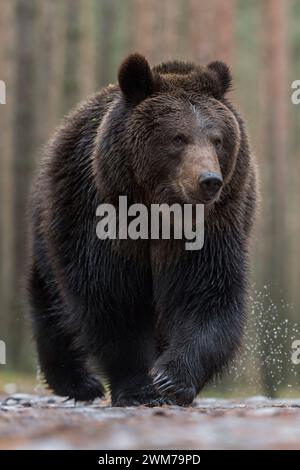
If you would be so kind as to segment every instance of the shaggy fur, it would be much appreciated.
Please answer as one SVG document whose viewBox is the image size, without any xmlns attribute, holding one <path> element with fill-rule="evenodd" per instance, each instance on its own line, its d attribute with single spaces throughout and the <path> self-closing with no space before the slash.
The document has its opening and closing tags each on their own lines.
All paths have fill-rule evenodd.
<svg viewBox="0 0 300 470">
<path fill-rule="evenodd" d="M 244 324 L 247 301 L 248 245 L 256 205 L 256 172 L 243 121 L 237 112 L 224 96 L 230 87 L 231 77 L 228 67 L 219 61 L 202 68 L 190 63 L 170 62 L 151 68 L 143 57 L 136 54 L 127 58 L 119 69 L 119 85 L 109 86 L 82 104 L 67 116 L 45 149 L 34 187 L 30 208 L 31 245 L 28 278 L 29 298 L 40 366 L 50 388 L 57 394 L 81 400 L 90 400 L 104 395 L 104 388 L 96 376 L 97 371 L 107 377 L 113 404 L 119 406 L 144 404 L 151 405 L 166 403 L 189 404 L 208 381 L 226 367 L 239 347 Z M 118 205 L 118 195 L 128 195 L 128 203 L 204 202 L 199 186 L 198 173 L 206 169 L 203 156 L 223 177 L 223 186 L 218 195 L 205 205 L 205 243 L 201 251 L 185 251 L 184 240 L 149 240 L 125 241 L 99 240 L 96 235 L 96 208 L 100 203 L 109 202 Z"/>
</svg>

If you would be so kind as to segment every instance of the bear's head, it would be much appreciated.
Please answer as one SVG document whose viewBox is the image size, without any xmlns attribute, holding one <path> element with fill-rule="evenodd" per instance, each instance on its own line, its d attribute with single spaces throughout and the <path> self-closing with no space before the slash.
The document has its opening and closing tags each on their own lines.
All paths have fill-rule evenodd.
<svg viewBox="0 0 300 470">
<path fill-rule="evenodd" d="M 103 162 L 102 169 L 108 180 L 113 181 L 109 172 L 118 173 L 119 183 L 119 194 L 126 194 L 133 186 L 142 199 L 152 203 L 194 203 L 213 204 L 219 197 L 233 175 L 240 143 L 240 129 L 236 118 L 224 98 L 231 85 L 231 75 L 228 67 L 222 62 L 212 62 L 206 68 L 187 63 L 169 62 L 151 69 L 145 58 L 138 54 L 132 54 L 121 64 L 119 71 L 119 96 L 101 127 L 100 134 L 102 153 L 107 151 L 112 155 Z M 112 162 L 117 159 L 119 168 L 112 170 Z"/>
</svg>

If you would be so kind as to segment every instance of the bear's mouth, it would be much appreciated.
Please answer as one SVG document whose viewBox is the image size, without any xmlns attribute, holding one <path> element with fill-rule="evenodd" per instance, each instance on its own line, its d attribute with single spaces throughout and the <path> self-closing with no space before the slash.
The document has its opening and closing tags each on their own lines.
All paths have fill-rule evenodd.
<svg viewBox="0 0 300 470">
<path fill-rule="evenodd" d="M 202 198 L 202 202 L 201 203 L 205 205 L 211 205 L 217 201 L 219 199 L 220 193 L 211 198 Z"/>
<path fill-rule="evenodd" d="M 202 196 L 198 195 L 196 196 L 194 195 L 189 198 L 190 200 L 185 202 L 185 203 L 196 204 L 201 204 L 206 205 L 208 206 L 213 204 L 219 200 L 221 193 L 221 189 L 218 193 L 213 196 L 209 197 L 210 196 Z"/>
</svg>

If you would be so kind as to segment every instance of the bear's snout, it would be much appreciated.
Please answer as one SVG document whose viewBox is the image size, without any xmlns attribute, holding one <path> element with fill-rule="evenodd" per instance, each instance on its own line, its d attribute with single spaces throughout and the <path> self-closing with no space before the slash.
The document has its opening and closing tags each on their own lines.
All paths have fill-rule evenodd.
<svg viewBox="0 0 300 470">
<path fill-rule="evenodd" d="M 205 172 L 200 174 L 199 179 L 199 184 L 202 197 L 204 201 L 209 201 L 213 199 L 217 194 L 220 190 L 222 186 L 223 180 L 221 175 L 217 173 L 209 172 Z"/>
</svg>

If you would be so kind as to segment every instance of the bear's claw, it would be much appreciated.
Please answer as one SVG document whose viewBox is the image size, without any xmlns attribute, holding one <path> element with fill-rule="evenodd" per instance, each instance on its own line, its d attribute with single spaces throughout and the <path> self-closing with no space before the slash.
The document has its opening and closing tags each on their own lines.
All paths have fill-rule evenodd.
<svg viewBox="0 0 300 470">
<path fill-rule="evenodd" d="M 139 406 L 143 405 L 149 407 L 161 406 L 167 404 L 172 404 L 171 400 L 167 397 L 160 395 L 157 390 L 155 390 L 152 384 L 148 384 L 136 390 L 124 390 L 120 391 L 117 395 L 112 398 L 112 405 L 120 407 L 135 406 Z"/>
<path fill-rule="evenodd" d="M 67 397 L 65 401 L 72 400 L 76 402 L 91 402 L 97 398 L 103 398 L 105 394 L 105 391 L 103 386 L 95 377 L 91 376 L 83 376 L 78 378 L 70 380 L 69 384 L 63 387 L 53 387 L 53 391 L 58 395 Z"/>
<path fill-rule="evenodd" d="M 194 399 L 196 395 L 196 390 L 194 386 L 190 384 L 181 377 L 180 378 L 180 374 L 175 374 L 166 370 L 164 371 L 157 371 L 153 370 L 152 373 L 153 380 L 153 384 L 159 394 L 168 398 L 174 404 L 186 406 L 191 404 Z"/>
</svg>

